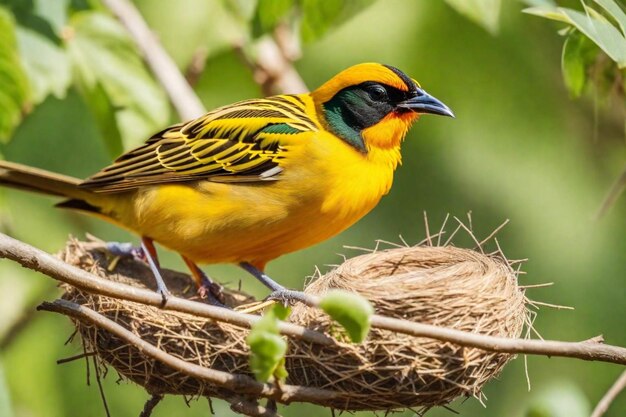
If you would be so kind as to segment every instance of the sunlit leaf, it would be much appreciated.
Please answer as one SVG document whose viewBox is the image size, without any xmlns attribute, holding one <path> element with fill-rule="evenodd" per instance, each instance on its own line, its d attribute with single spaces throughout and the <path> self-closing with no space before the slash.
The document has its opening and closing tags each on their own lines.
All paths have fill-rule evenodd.
<svg viewBox="0 0 626 417">
<path fill-rule="evenodd" d="M 626 39 L 624 35 L 604 17 L 596 11 L 585 5 L 586 14 L 572 9 L 552 7 L 548 6 L 544 7 L 536 7 L 525 9 L 524 12 L 538 16 L 570 24 L 590 39 L 608 55 L 611 59 L 617 63 L 620 68 L 626 67 Z M 609 2 L 605 0 L 603 5 L 611 8 Z"/>
<path fill-rule="evenodd" d="M 556 3 L 552 0 L 522 0 L 522 4 L 523 3 L 527 4 L 530 7 L 543 7 L 547 6 L 549 7 L 551 6 L 556 7 Z"/>
<path fill-rule="evenodd" d="M 569 17 L 562 12 L 562 10 L 555 6 L 539 6 L 537 7 L 532 7 L 522 10 L 522 12 L 536 16 L 573 25 L 573 23 Z"/>
<path fill-rule="evenodd" d="M 370 319 L 374 311 L 370 303 L 364 298 L 356 293 L 340 290 L 332 290 L 325 295 L 320 302 L 320 307 L 332 318 L 344 327 L 353 342 L 357 343 L 362 342 L 366 338 L 370 328 Z"/>
<path fill-rule="evenodd" d="M 499 17 L 501 5 L 501 0 L 446 0 L 447 3 L 461 14 L 481 26 L 489 32 L 494 34 L 498 31 L 499 25 Z"/>
<path fill-rule="evenodd" d="M 0 132 L 0 141 L 6 142 L 10 139 L 13 131 L 20 121 L 28 103 L 29 93 L 29 88 L 26 75 L 18 54 L 15 30 L 15 24 L 12 15 L 5 9 L 0 6 L 0 87 Z"/>
<path fill-rule="evenodd" d="M 40 15 L 37 6 L 40 1 L 30 0 L 0 0 L 0 5 L 5 6 L 13 15 L 18 25 L 37 32 L 43 36 L 55 41 L 58 42 L 60 41 L 58 34 L 55 30 L 53 21 L 49 16 L 45 16 Z M 49 3 L 54 3 L 51 1 L 46 1 Z"/>
<path fill-rule="evenodd" d="M 32 98 L 35 103 L 41 103 L 50 93 L 59 98 L 64 98 L 71 83 L 71 69 L 68 57 L 65 50 L 37 32 L 23 28 L 17 28 L 17 36 L 21 58 L 28 76 L 32 92 Z"/>
<path fill-rule="evenodd" d="M 72 64 L 85 87 L 85 91 L 92 91 L 99 84 L 115 110 L 115 118 L 123 139 L 125 149 L 136 145 L 169 122 L 169 105 L 164 93 L 154 80 L 145 66 L 132 41 L 124 29 L 112 18 L 100 12 L 84 11 L 75 13 L 69 22 L 75 34 L 66 41 Z M 116 145 L 108 144 L 109 149 L 114 149 Z M 108 140 L 114 139 L 104 137 Z"/>
<path fill-rule="evenodd" d="M 284 380 L 287 376 L 287 372 L 284 366 L 285 355 L 287 351 L 287 341 L 279 334 L 278 325 L 278 320 L 284 320 L 289 316 L 290 309 L 279 304 L 275 304 L 252 328 L 246 340 L 251 350 L 250 362 L 250 366 L 257 380 L 265 382 L 273 378 L 280 380 Z"/>
<path fill-rule="evenodd" d="M 301 31 L 302 39 L 306 42 L 313 41 L 323 36 L 328 30 L 345 22 L 374 3 L 375 0 L 338 0 L 334 1 L 314 0 L 300 0 L 300 7 L 302 12 Z"/>
<path fill-rule="evenodd" d="M 622 34 L 626 35 L 626 14 L 618 4 L 613 0 L 593 0 L 602 7 L 614 18 L 621 28 Z"/>
<path fill-rule="evenodd" d="M 252 33 L 254 37 L 258 37 L 272 30 L 284 17 L 294 4 L 294 0 L 258 0 L 256 8 L 253 16 L 252 25 Z"/>
<path fill-rule="evenodd" d="M 572 22 L 574 26 L 598 45 L 611 59 L 617 63 L 620 68 L 626 67 L 626 40 L 620 31 L 608 22 L 598 19 L 577 11 L 563 8 L 562 11 Z"/>
<path fill-rule="evenodd" d="M 67 24 L 68 14 L 68 8 L 70 4 L 70 0 L 34 0 L 34 13 L 39 16 L 46 19 L 57 34 L 60 34 L 63 28 Z"/>
</svg>

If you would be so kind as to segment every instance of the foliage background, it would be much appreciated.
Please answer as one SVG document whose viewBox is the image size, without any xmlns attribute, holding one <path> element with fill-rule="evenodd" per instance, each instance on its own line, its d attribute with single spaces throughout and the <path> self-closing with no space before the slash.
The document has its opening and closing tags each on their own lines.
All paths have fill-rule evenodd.
<svg viewBox="0 0 626 417">
<path fill-rule="evenodd" d="M 355 254 L 341 245 L 373 246 L 375 239 L 420 241 L 424 234 L 422 211 L 426 210 L 435 229 L 448 213 L 461 217 L 471 210 L 476 233 L 483 237 L 508 217 L 512 222 L 498 237 L 509 258 L 528 258 L 522 284 L 554 282 L 553 288 L 528 290 L 533 299 L 576 307 L 574 311 L 542 309 L 534 325 L 545 338 L 580 341 L 601 333 L 609 343 L 626 346 L 626 284 L 626 199 L 621 199 L 601 221 L 592 219 L 607 189 L 622 168 L 624 159 L 624 114 L 596 97 L 571 100 L 561 78 L 560 57 L 563 40 L 549 22 L 521 13 L 522 3 L 503 2 L 498 28 L 482 29 L 442 2 L 387 0 L 377 2 L 324 37 L 305 44 L 297 68 L 312 89 L 345 67 L 363 61 L 379 61 L 399 67 L 419 80 L 425 89 L 448 104 L 458 116 L 455 120 L 425 116 L 410 133 L 403 148 L 404 164 L 397 173 L 393 190 L 370 215 L 346 232 L 318 246 L 279 259 L 270 265 L 268 272 L 286 285 L 298 288 L 315 267 L 340 262 L 338 253 Z M 0 351 L 0 417 L 104 415 L 96 385 L 85 386 L 85 365 L 81 360 L 57 367 L 54 361 L 80 352 L 78 344 L 62 345 L 72 330 L 67 319 L 38 312 L 14 340 Z M 82 81 L 55 95 L 45 96 L 0 148 L 2 155 L 8 159 L 83 178 L 108 163 L 115 148 L 139 143 L 142 132 L 128 131 L 128 124 L 118 123 L 120 132 L 103 133 L 102 126 L 111 126 L 110 120 L 101 120 L 81 88 L 100 93 L 97 84 Z M 207 109 L 261 94 L 249 71 L 229 46 L 239 22 L 229 17 L 221 2 L 201 0 L 135 0 L 137 5 L 181 68 L 187 68 L 197 47 L 206 47 L 210 59 L 195 88 Z M 511 363 L 498 380 L 486 386 L 487 408 L 472 399 L 452 405 L 462 416 L 586 416 L 621 371 L 617 366 L 556 358 L 530 357 L 527 362 L 533 391 L 527 392 L 523 357 Z M 3 189 L 0 199 L 2 231 L 51 252 L 61 248 L 69 232 L 81 237 L 86 231 L 109 240 L 134 240 L 133 236 L 101 222 L 51 208 L 55 200 Z M 0 335 L 39 299 L 54 299 L 58 292 L 51 280 L 0 260 Z M 103 384 L 113 417 L 137 416 L 147 395 L 126 381 L 118 384 L 112 371 Z M 182 398 L 168 398 L 153 415 L 205 416 L 209 411 L 205 401 L 191 401 L 188 411 Z M 158 105 L 165 100 L 162 91 L 147 84 L 148 118 L 162 126 L 177 120 L 171 111 Z M 224 282 L 242 282 L 243 289 L 262 296 L 265 292 L 242 271 L 228 266 L 207 267 L 208 272 Z M 280 410 L 286 416 L 331 414 L 313 406 L 295 404 Z M 619 397 L 606 416 L 621 417 L 626 409 L 626 395 Z M 183 268 L 175 255 L 163 253 L 166 265 Z M 224 402 L 213 403 L 219 416 L 232 415 Z M 444 408 L 431 411 L 430 416 L 450 416 Z M 46 12 L 54 14 L 54 5 L 62 0 L 49 0 Z M 111 145 L 111 136 L 119 135 L 121 143 Z M 109 59 L 93 67 L 105 70 Z M 2 1 L 19 5 L 28 0 Z"/>
</svg>

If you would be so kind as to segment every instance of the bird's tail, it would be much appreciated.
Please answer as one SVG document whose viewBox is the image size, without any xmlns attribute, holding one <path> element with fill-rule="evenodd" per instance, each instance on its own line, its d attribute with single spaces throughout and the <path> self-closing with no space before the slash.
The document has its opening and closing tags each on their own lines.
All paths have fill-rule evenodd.
<svg viewBox="0 0 626 417">
<path fill-rule="evenodd" d="M 58 206 L 94 212 L 96 208 L 90 205 L 87 201 L 93 199 L 93 192 L 79 187 L 81 180 L 76 178 L 16 163 L 4 161 L 0 161 L 0 185 L 55 196 L 69 198 Z"/>
</svg>

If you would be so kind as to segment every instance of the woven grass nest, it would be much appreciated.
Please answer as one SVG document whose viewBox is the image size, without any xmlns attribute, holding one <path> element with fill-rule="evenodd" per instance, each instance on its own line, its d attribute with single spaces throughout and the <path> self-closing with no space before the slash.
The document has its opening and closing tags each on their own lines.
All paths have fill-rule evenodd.
<svg viewBox="0 0 626 417">
<path fill-rule="evenodd" d="M 529 318 L 524 291 L 518 286 L 516 273 L 503 257 L 455 247 L 412 246 L 375 251 L 348 260 L 325 275 L 318 275 L 306 288 L 305 292 L 320 295 L 333 288 L 356 291 L 369 300 L 380 315 L 489 335 L 518 338 Z M 353 344 L 340 337 L 335 345 L 323 346 L 297 339 L 290 339 L 286 362 L 288 373 L 287 384 L 331 390 L 340 393 L 336 398 L 316 403 L 339 410 L 393 410 L 405 408 L 427 408 L 447 404 L 459 396 L 473 396 L 482 400 L 481 390 L 485 383 L 496 376 L 514 355 L 488 352 L 421 337 L 414 337 L 373 328 L 364 343 Z M 249 351 L 245 341 L 249 330 L 234 325 L 89 293 L 67 286 L 64 298 L 88 307 L 113 320 L 154 346 L 187 362 L 234 374 L 252 375 L 248 365 Z M 143 386 L 149 393 L 228 398 L 237 394 L 174 370 L 144 354 L 136 346 L 126 343 L 93 324 L 73 320 L 87 351 L 95 351 L 100 361 L 113 367 L 121 375 Z M 131 259 L 120 259 L 111 273 L 110 258 L 94 248 L 94 244 L 71 240 L 61 255 L 65 261 L 102 277 L 139 287 L 152 287 L 152 278 L 147 266 Z M 341 335 L 337 324 L 322 312 L 304 305 L 295 305 L 289 321 L 334 336 Z M 187 275 L 165 270 L 164 277 L 173 293 L 182 297 L 192 297 L 196 294 Z M 248 307 L 254 300 L 239 292 L 226 290 L 227 302 L 233 308 Z"/>
</svg>

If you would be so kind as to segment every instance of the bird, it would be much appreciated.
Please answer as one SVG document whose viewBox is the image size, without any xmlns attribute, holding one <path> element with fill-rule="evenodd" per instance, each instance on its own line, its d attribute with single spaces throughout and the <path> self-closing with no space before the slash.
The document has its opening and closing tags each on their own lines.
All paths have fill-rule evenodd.
<svg viewBox="0 0 626 417">
<path fill-rule="evenodd" d="M 142 145 L 123 154 L 110 165 L 84 180 L 6 161 L 0 161 L 0 184 L 65 198 L 58 206 L 96 216 L 137 234 L 141 239 L 141 252 L 155 276 L 158 290 L 165 304 L 170 294 L 162 279 L 155 243 L 180 254 L 188 267 L 200 293 L 215 303 L 220 304 L 220 288 L 197 265 L 223 263 L 239 265 L 272 290 L 269 298 L 286 301 L 302 301 L 303 293 L 283 287 L 264 272 L 267 263 L 283 255 L 317 244 L 347 229 L 372 210 L 392 186 L 394 172 L 401 162 L 401 145 L 409 129 L 422 113 L 455 117 L 449 107 L 425 91 L 419 83 L 395 67 L 378 63 L 361 63 L 345 69 L 310 93 L 278 95 L 241 101 L 215 109 L 198 118 L 171 126 L 153 135 Z M 109 248 L 115 253 L 126 254 L 133 252 L 130 245 L 112 243 Z"/>
</svg>

